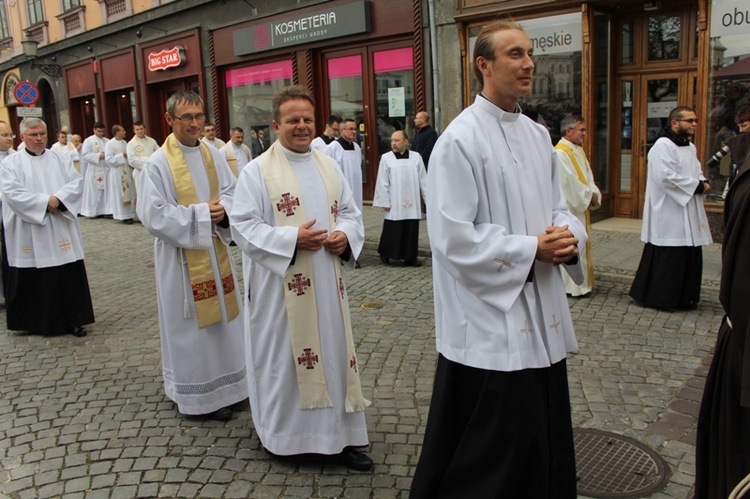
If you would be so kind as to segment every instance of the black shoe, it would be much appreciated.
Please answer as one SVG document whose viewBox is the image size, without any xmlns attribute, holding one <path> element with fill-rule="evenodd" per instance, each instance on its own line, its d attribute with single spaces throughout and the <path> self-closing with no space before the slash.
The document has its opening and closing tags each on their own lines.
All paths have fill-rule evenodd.
<svg viewBox="0 0 750 499">
<path fill-rule="evenodd" d="M 132 225 L 133 223 L 133 219 L 126 219 L 122 221 L 122 223 L 128 225 Z"/>
<path fill-rule="evenodd" d="M 358 451 L 352 447 L 346 447 L 341 453 L 335 456 L 335 461 L 353 470 L 364 471 L 368 471 L 372 469 L 373 465 L 372 459 L 363 453 Z"/>
<path fill-rule="evenodd" d="M 87 333 L 83 327 L 79 326 L 74 326 L 72 327 L 64 329 L 66 333 L 78 337 L 83 337 L 87 335 Z"/>
<path fill-rule="evenodd" d="M 231 419 L 233 415 L 232 411 L 229 407 L 225 407 L 218 410 L 213 413 L 207 415 L 207 418 L 218 421 L 227 421 Z"/>
<path fill-rule="evenodd" d="M 361 265 L 358 259 L 355 263 L 355 269 L 360 269 L 361 267 Z"/>
<path fill-rule="evenodd" d="M 423 262 L 417 259 L 413 259 L 415 260 L 408 260 L 405 262 L 407 266 L 418 267 L 422 266 Z"/>
<path fill-rule="evenodd" d="M 387 257 L 380 255 L 380 259 L 383 264 L 388 265 L 390 264 L 390 259 Z"/>
</svg>

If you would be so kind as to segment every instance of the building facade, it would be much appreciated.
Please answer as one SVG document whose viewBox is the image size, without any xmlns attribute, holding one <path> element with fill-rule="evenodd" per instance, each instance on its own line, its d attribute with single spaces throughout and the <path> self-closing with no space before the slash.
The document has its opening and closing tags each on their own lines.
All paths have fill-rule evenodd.
<svg viewBox="0 0 750 499">
<path fill-rule="evenodd" d="M 677 105 L 695 106 L 702 122 L 695 142 L 702 158 L 708 158 L 733 131 L 734 110 L 750 101 L 750 13 L 744 0 L 412 0 L 17 0 L 0 2 L 0 72 L 3 88 L 0 116 L 17 129 L 19 104 L 12 93 L 16 84 L 26 79 L 39 86 L 41 114 L 53 130 L 68 124 L 73 132 L 88 136 L 95 121 L 124 125 L 129 131 L 134 120 L 146 122 L 148 132 L 161 142 L 169 132 L 163 118 L 165 101 L 175 90 L 192 89 L 205 99 L 209 115 L 226 141 L 230 127 L 262 130 L 273 140 L 270 96 L 289 83 L 303 84 L 314 92 L 318 124 L 334 113 L 356 120 L 362 149 L 365 199 L 371 199 L 380 155 L 389 150 L 390 134 L 398 128 L 413 136 L 413 115 L 421 109 L 429 110 L 439 131 L 474 99 L 479 87 L 471 71 L 473 43 L 481 27 L 497 17 L 510 16 L 522 23 L 534 43 L 536 70 L 532 92 L 523 102 L 525 112 L 547 126 L 554 142 L 560 136 L 559 123 L 564 114 L 575 112 L 585 116 L 589 133 L 585 146 L 605 201 L 597 216 L 642 217 L 647 151 L 666 122 L 668 110 Z M 705 173 L 717 184 L 708 209 L 718 214 L 722 210 L 721 186 L 728 171 L 726 164 Z M 33 40 L 38 47 L 34 59 L 24 54 L 21 41 Z"/>
</svg>

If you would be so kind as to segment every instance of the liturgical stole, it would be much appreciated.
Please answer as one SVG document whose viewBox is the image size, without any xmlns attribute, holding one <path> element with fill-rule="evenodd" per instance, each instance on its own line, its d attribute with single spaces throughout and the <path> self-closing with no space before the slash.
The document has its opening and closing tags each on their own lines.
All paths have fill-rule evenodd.
<svg viewBox="0 0 750 499">
<path fill-rule="evenodd" d="M 579 180 L 583 185 L 588 185 L 588 181 L 583 171 L 578 162 L 572 149 L 562 142 L 558 142 L 554 149 L 561 150 L 567 154 L 575 169 Z M 594 269 L 591 249 L 592 249 L 590 238 L 588 238 L 586 244 L 586 249 L 588 257 L 586 258 L 588 265 L 587 272 L 589 285 L 594 283 Z M 587 233 L 590 233 L 590 210 L 586 208 L 585 212 Z"/>
<path fill-rule="evenodd" d="M 196 310 L 199 329 L 221 321 L 222 317 L 216 282 L 213 271 L 210 251 L 206 249 L 184 249 Z M 187 206 L 200 203 L 186 160 L 174 135 L 170 134 L 162 147 L 172 175 L 178 205 Z M 235 293 L 234 278 L 227 248 L 214 232 L 212 239 L 219 266 L 228 323 L 239 315 L 239 309 Z M 210 189 L 210 199 L 219 199 L 219 179 L 212 155 L 208 146 L 199 141 L 199 145 Z"/>
<path fill-rule="evenodd" d="M 332 407 L 326 383 L 320 343 L 315 284 L 312 265 L 312 254 L 308 251 L 298 249 L 295 261 L 290 267 L 283 281 L 286 307 L 301 405 L 301 409 L 311 409 Z M 276 226 L 299 227 L 308 221 L 301 200 L 301 191 L 292 168 L 281 147 L 276 141 L 262 156 L 262 171 L 273 209 Z M 361 412 L 371 403 L 363 397 L 353 339 L 346 292 L 341 272 L 341 266 L 337 260 L 333 265 L 338 285 L 339 312 L 343 320 L 347 353 L 346 365 L 347 373 L 347 387 L 345 403 L 346 412 Z M 329 226 L 332 231 L 336 223 L 338 212 L 339 179 L 330 158 L 313 148 L 313 159 L 325 186 L 329 211 Z"/>
</svg>

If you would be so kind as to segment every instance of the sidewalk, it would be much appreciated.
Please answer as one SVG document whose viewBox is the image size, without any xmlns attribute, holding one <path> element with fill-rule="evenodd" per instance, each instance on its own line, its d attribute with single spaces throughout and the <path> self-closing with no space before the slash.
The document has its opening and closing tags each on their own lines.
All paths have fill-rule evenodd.
<svg viewBox="0 0 750 499">
<path fill-rule="evenodd" d="M 591 237 L 596 277 L 599 280 L 630 284 L 638 266 L 643 248 L 643 244 L 640 240 L 641 219 L 610 218 L 593 224 Z M 703 248 L 703 288 L 709 293 L 717 292 L 720 284 L 721 266 L 721 244 L 715 243 Z M 381 210 L 370 206 L 364 206 L 365 248 L 376 251 L 381 233 L 383 216 Z M 429 259 L 431 255 L 425 219 L 420 224 L 419 255 Z"/>
</svg>

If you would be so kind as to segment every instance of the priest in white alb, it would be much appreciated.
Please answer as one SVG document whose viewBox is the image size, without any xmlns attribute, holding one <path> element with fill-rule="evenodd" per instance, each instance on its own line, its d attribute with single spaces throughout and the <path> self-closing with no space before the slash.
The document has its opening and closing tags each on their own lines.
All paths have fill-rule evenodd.
<svg viewBox="0 0 750 499">
<path fill-rule="evenodd" d="M 386 212 L 378 250 L 382 262 L 388 264 L 393 260 L 404 260 L 407 266 L 420 266 L 421 262 L 417 259 L 419 232 L 419 225 L 421 217 L 421 197 L 426 199 L 426 172 L 421 155 L 408 150 L 408 139 L 405 132 L 398 130 L 393 133 L 391 139 L 392 151 L 381 156 L 373 203 L 373 207 L 380 207 Z"/>
<path fill-rule="evenodd" d="M 237 177 L 240 171 L 249 163 L 252 158 L 251 152 L 248 146 L 244 144 L 244 130 L 239 127 L 233 127 L 231 131 L 230 141 L 225 144 L 221 149 L 231 167 L 234 165 L 233 171 Z"/>
<path fill-rule="evenodd" d="M 561 132 L 563 136 L 555 147 L 558 156 L 560 183 L 568 205 L 570 212 L 575 215 L 586 228 L 588 236 L 591 230 L 590 211 L 599 209 L 601 205 L 601 193 L 594 181 L 593 173 L 582 147 L 586 132 L 584 119 L 577 115 L 568 115 L 561 120 Z M 584 269 L 584 281 L 578 286 L 568 274 L 566 266 L 561 266 L 561 272 L 565 286 L 566 293 L 575 297 L 590 295 L 594 280 L 594 270 L 590 238 L 584 247 L 579 247 L 579 258 Z"/>
<path fill-rule="evenodd" d="M 109 167 L 105 160 L 105 149 L 108 139 L 104 136 L 105 132 L 104 124 L 100 122 L 95 122 L 93 129 L 94 134 L 85 139 L 81 149 L 81 161 L 86 163 L 80 167 L 84 175 L 83 182 L 83 198 L 81 210 L 81 215 L 89 217 L 112 216 L 112 210 L 107 187 L 109 183 Z"/>
<path fill-rule="evenodd" d="M 83 326 L 94 322 L 94 314 L 84 262 L 83 240 L 77 218 L 81 200 L 81 176 L 72 166 L 69 160 L 47 149 L 47 125 L 39 118 L 25 118 L 19 127 L 25 146 L 23 150 L 4 159 L 0 167 L 0 181 L 2 185 L 3 217 L 9 266 L 7 278 L 6 301 L 8 329 L 50 334 L 65 333 L 80 337 L 87 335 Z"/>
<path fill-rule="evenodd" d="M 247 292 L 245 312 L 248 377 L 252 417 L 260 442 L 268 452 L 278 456 L 321 455 L 357 470 L 369 470 L 373 460 L 354 448 L 369 445 L 364 411 L 369 402 L 363 396 L 359 377 L 361 368 L 356 356 L 342 263 L 351 269 L 363 245 L 364 232 L 361 215 L 346 181 L 332 160 L 310 146 L 315 133 L 313 99 L 303 87 L 293 86 L 282 90 L 273 97 L 274 128 L 279 138 L 267 151 L 242 170 L 237 184 L 231 218 L 235 241 L 243 250 L 244 280 Z"/>
<path fill-rule="evenodd" d="M 431 157 L 428 176 L 429 212 L 427 223 L 433 258 L 434 302 L 438 363 L 422 449 L 410 491 L 413 498 L 464 497 L 571 499 L 576 498 L 576 468 L 565 356 L 578 349 L 572 321 L 558 265 L 570 265 L 570 273 L 578 283 L 583 278 L 576 245 L 585 244 L 587 234 L 582 224 L 569 212 L 558 181 L 557 159 L 547 129 L 522 114 L 518 100 L 532 90 L 533 44 L 520 25 L 507 19 L 489 22 L 477 37 L 473 57 L 475 74 L 483 86 L 473 105 L 464 110 L 439 137 Z"/>
<path fill-rule="evenodd" d="M 160 149 L 149 158 L 140 179 L 137 213 L 144 226 L 156 238 L 154 252 L 164 385 L 167 396 L 176 403 L 180 414 L 224 421 L 232 418 L 232 406 L 247 398 L 247 388 L 240 290 L 230 252 L 231 231 L 227 214 L 231 209 L 235 178 L 219 151 L 198 139 L 205 118 L 202 99 L 193 92 L 177 91 L 167 101 L 165 119 L 173 131 Z"/>
<path fill-rule="evenodd" d="M 105 145 L 105 160 L 109 167 L 109 173 L 108 196 L 111 201 L 111 206 L 113 214 L 113 218 L 127 224 L 132 224 L 135 213 L 135 192 L 133 186 L 133 179 L 127 156 L 127 142 L 125 141 L 126 131 L 121 125 L 114 125 L 112 129 L 113 138 Z"/>
<path fill-rule="evenodd" d="M 341 124 L 340 137 L 332 142 L 323 149 L 323 152 L 336 161 L 340 167 L 352 191 L 359 210 L 362 211 L 363 207 L 362 166 L 362 151 L 356 140 L 357 138 L 357 131 L 356 122 L 352 119 L 345 119 Z"/>
<path fill-rule="evenodd" d="M 133 183 L 135 198 L 137 203 L 138 191 L 138 184 L 140 176 L 150 155 L 154 153 L 159 147 L 155 140 L 146 134 L 145 126 L 142 121 L 138 121 L 133 124 L 134 135 L 127 145 L 127 158 L 132 170 Z"/>
</svg>

